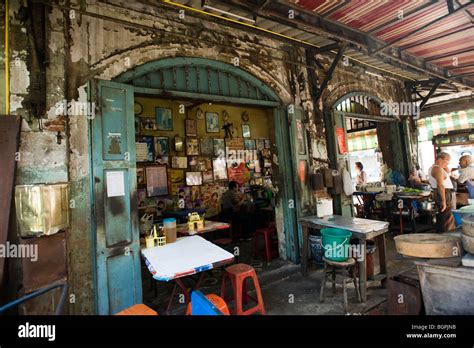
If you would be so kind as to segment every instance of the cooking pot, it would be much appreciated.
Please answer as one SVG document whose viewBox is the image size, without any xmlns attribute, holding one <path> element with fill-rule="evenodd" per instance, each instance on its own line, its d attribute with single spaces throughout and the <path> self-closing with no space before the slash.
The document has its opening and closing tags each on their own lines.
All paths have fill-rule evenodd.
<svg viewBox="0 0 474 348">
<path fill-rule="evenodd" d="M 421 204 L 422 210 L 426 211 L 430 211 L 434 209 L 434 202 L 430 201 L 425 201 L 421 202 Z"/>
</svg>

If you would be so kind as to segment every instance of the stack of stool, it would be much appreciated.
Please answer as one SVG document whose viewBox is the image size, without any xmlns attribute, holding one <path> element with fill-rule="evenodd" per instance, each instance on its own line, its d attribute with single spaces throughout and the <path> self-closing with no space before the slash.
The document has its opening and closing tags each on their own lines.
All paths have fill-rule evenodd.
<svg viewBox="0 0 474 348">
<path fill-rule="evenodd" d="M 346 261 L 333 261 L 323 257 L 324 265 L 323 278 L 321 287 L 320 298 L 320 302 L 324 302 L 324 291 L 326 283 L 327 276 L 330 275 L 332 276 L 332 283 L 333 293 L 336 294 L 336 284 L 342 285 L 343 289 L 343 301 L 345 313 L 348 313 L 348 307 L 347 294 L 346 283 L 353 282 L 355 287 L 357 297 L 360 303 L 362 301 L 357 282 L 357 279 L 355 275 L 355 260 L 352 258 L 350 258 Z M 342 277 L 341 282 L 337 282 L 336 275 L 341 275 Z"/>
<path fill-rule="evenodd" d="M 257 229 L 255 233 L 254 246 L 254 257 L 262 256 L 269 264 L 272 259 L 278 257 L 279 253 L 278 252 L 278 244 L 277 233 L 276 228 L 274 224 L 270 224 L 269 227 Z M 263 251 L 259 246 L 260 239 L 263 239 L 263 244 L 264 246 Z"/>
<path fill-rule="evenodd" d="M 230 279 L 233 288 L 234 314 L 239 315 L 248 315 L 259 312 L 260 314 L 265 315 L 266 314 L 259 284 L 256 274 L 255 269 L 249 265 L 240 263 L 241 264 L 236 264 L 226 268 L 223 276 L 221 288 L 221 298 L 228 302 L 225 297 L 226 283 L 226 279 Z M 253 282 L 257 297 L 255 298 L 248 296 L 246 282 L 247 278 L 250 278 Z M 243 310 L 243 304 L 248 303 L 248 298 L 252 299 L 256 304 L 255 306 L 246 310 Z"/>
</svg>

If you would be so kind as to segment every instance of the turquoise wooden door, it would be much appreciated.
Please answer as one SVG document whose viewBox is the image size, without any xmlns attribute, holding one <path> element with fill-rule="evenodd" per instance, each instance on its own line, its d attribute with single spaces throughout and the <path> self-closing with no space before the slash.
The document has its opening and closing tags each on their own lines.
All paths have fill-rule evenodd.
<svg viewBox="0 0 474 348">
<path fill-rule="evenodd" d="M 310 161 L 306 130 L 304 124 L 304 118 L 302 108 L 292 105 L 287 108 L 289 126 L 289 130 L 291 149 L 293 180 L 293 184 L 295 192 L 296 219 L 306 216 L 314 215 L 315 213 L 312 202 L 312 191 L 309 184 L 309 179 Z M 298 236 L 298 250 L 301 250 L 303 240 L 301 227 L 298 222 L 297 226 Z"/>
<path fill-rule="evenodd" d="M 98 103 L 96 115 L 91 124 L 92 140 L 92 164 L 96 241 L 96 286 L 97 310 L 98 314 L 114 314 L 134 304 L 142 302 L 142 291 L 140 267 L 139 238 L 137 210 L 134 115 L 133 110 L 133 86 L 100 80 L 92 82 L 92 100 Z"/>
<path fill-rule="evenodd" d="M 283 226 L 285 233 L 286 253 L 289 260 L 298 263 L 300 259 L 299 247 L 300 241 L 300 237 L 298 231 L 297 208 L 298 203 L 294 185 L 295 183 L 294 159 L 292 155 L 291 134 L 288 111 L 288 107 L 275 108 L 275 137 L 278 148 L 278 157 L 280 181 L 279 185 L 282 198 L 281 198 L 283 214 Z"/>
<path fill-rule="evenodd" d="M 348 149 L 347 138 L 347 132 L 345 122 L 345 118 L 342 114 L 331 110 L 325 112 L 325 121 L 327 133 L 327 141 L 329 157 L 334 167 L 341 171 L 346 167 L 350 173 L 348 154 L 341 154 L 339 150 L 338 142 L 336 134 L 336 129 L 341 127 L 344 131 L 344 138 L 346 149 Z M 336 195 L 333 195 L 334 205 L 334 214 L 350 217 L 353 215 L 353 209 L 352 196 L 349 197 L 344 194 L 340 194 Z"/>
</svg>

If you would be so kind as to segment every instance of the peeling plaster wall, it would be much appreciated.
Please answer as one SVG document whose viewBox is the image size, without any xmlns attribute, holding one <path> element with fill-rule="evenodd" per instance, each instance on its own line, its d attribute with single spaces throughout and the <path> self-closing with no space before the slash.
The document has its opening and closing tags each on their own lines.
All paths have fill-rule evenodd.
<svg viewBox="0 0 474 348">
<path fill-rule="evenodd" d="M 91 228 L 90 186 L 89 182 L 90 168 L 88 120 L 84 117 L 71 115 L 67 118 L 56 110 L 56 103 L 65 100 L 87 101 L 85 85 L 93 78 L 109 80 L 128 70 L 148 62 L 163 58 L 184 56 L 203 57 L 229 63 L 235 58 L 239 58 L 241 68 L 251 73 L 271 87 L 280 97 L 283 105 L 294 104 L 303 107 L 306 127 L 310 137 L 310 150 L 316 157 L 327 158 L 327 154 L 322 111 L 346 93 L 357 90 L 364 90 L 386 100 L 398 99 L 397 89 L 400 84 L 388 79 L 375 80 L 371 77 L 358 75 L 356 69 L 339 66 L 320 104 L 314 106 L 310 94 L 307 69 L 303 66 L 288 64 L 285 60 L 297 61 L 305 65 L 304 50 L 260 35 L 187 16 L 185 20 L 179 20 L 177 13 L 128 1 L 110 0 L 111 5 L 90 0 L 78 3 L 71 1 L 71 6 L 96 14 L 92 16 L 75 12 L 73 16 L 57 7 L 52 7 L 47 18 L 50 31 L 48 35 L 47 100 L 46 129 L 44 133 L 37 132 L 37 125 L 33 123 L 24 127 L 22 134 L 22 150 L 24 154 L 16 182 L 30 183 L 42 180 L 52 182 L 69 180 L 71 184 L 71 195 L 75 202 L 75 207 L 72 211 L 71 226 L 68 237 L 70 292 L 75 295 L 76 302 L 70 305 L 70 313 L 75 314 L 92 314 L 95 310 L 93 285 L 94 281 L 94 267 L 93 238 Z M 21 67 L 16 74 L 20 80 L 12 97 L 16 112 L 28 119 L 28 109 L 22 104 L 23 92 L 28 89 L 29 70 Z M 283 230 L 283 214 L 279 200 L 276 213 L 280 242 L 280 255 L 286 255 Z M 63 130 L 68 137 L 60 145 L 56 144 L 56 130 Z M 14 48 L 17 55 L 25 51 L 25 47 Z M 15 34 L 20 38 L 25 34 L 18 30 Z M 113 17 L 113 21 L 99 16 Z M 125 22 L 134 22 L 135 26 L 129 25 Z"/>
</svg>

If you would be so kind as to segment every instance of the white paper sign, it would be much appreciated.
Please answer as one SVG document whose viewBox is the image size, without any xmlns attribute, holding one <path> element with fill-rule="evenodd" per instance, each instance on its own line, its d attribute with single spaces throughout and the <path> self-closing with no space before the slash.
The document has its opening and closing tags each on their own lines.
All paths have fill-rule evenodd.
<svg viewBox="0 0 474 348">
<path fill-rule="evenodd" d="M 122 171 L 108 171 L 106 176 L 107 186 L 107 197 L 113 197 L 124 196 L 125 194 L 124 176 L 124 172 Z"/>
</svg>

